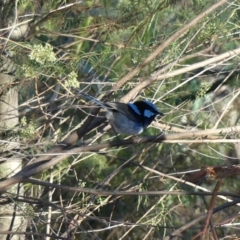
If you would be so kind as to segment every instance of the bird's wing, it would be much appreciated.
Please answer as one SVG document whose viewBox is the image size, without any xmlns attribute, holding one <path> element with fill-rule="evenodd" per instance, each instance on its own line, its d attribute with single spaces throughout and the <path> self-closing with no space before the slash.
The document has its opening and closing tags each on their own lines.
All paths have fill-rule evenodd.
<svg viewBox="0 0 240 240">
<path fill-rule="evenodd" d="M 119 102 L 107 102 L 106 105 L 109 109 L 110 110 L 113 112 L 119 113 L 124 115 L 129 119 L 133 121 L 138 121 L 139 119 L 134 116 L 136 115 L 132 115 L 134 114 L 130 111 L 128 104 L 123 103 Z"/>
<path fill-rule="evenodd" d="M 105 104 L 108 108 L 109 110 L 113 111 L 122 112 L 121 109 L 124 109 L 126 104 L 118 102 L 106 102 Z"/>
</svg>

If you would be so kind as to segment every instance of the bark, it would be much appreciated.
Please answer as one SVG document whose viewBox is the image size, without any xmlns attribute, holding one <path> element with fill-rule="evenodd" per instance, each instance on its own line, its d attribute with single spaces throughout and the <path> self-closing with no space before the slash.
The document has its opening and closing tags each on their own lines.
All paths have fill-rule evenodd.
<svg viewBox="0 0 240 240">
<path fill-rule="evenodd" d="M 0 73 L 0 134 L 1 138 L 0 145 L 0 152 L 10 152 L 14 149 L 19 149 L 18 133 L 14 132 L 14 128 L 18 123 L 18 96 L 16 87 L 11 87 L 14 78 L 7 74 Z M 0 239 L 3 240 L 7 239 L 16 240 L 22 240 L 26 237 L 23 235 L 14 234 L 14 232 L 19 231 L 26 231 L 26 222 L 24 214 L 25 212 L 25 205 L 10 201 L 10 203 L 2 203 L 0 206 Z M 20 171 L 22 167 L 22 162 L 21 158 L 13 156 L 15 155 L 11 153 L 12 157 L 5 158 L 1 158 L 0 167 L 0 178 L 6 178 L 10 177 Z M 20 185 L 16 185 L 9 190 L 7 195 L 16 194 L 23 195 L 23 187 L 20 187 Z M 13 234 L 2 234 L 3 231 L 9 231 Z"/>
</svg>

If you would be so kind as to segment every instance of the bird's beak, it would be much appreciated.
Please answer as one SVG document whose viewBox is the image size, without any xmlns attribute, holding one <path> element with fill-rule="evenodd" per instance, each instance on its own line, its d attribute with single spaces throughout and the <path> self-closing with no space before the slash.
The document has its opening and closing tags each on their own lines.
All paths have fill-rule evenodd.
<svg viewBox="0 0 240 240">
<path fill-rule="evenodd" d="M 158 115 L 163 116 L 161 117 L 165 116 L 163 113 L 159 112 Z"/>
</svg>

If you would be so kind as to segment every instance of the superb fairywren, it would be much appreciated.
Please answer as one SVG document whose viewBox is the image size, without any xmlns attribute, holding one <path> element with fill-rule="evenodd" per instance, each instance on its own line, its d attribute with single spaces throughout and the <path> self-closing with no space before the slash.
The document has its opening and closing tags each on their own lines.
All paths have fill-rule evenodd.
<svg viewBox="0 0 240 240">
<path fill-rule="evenodd" d="M 151 102 L 145 100 L 141 101 L 137 101 L 133 103 L 127 103 L 127 104 L 119 102 L 104 102 L 100 101 L 93 97 L 83 92 L 73 89 L 78 93 L 93 101 L 100 106 L 106 111 L 106 117 L 110 125 L 112 126 L 116 133 L 119 133 L 129 135 L 135 135 L 139 134 L 150 125 L 150 124 L 155 118 L 158 115 L 164 116 L 164 114 L 159 111 L 155 105 Z"/>
</svg>

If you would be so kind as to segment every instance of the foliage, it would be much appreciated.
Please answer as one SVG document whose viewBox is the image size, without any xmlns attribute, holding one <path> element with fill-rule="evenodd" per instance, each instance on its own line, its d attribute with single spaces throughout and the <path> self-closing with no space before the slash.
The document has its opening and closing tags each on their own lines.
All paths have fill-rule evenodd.
<svg viewBox="0 0 240 240">
<path fill-rule="evenodd" d="M 219 61 L 204 65 L 204 61 L 239 48 L 239 6 L 232 4 L 223 4 L 184 31 L 179 31 L 190 22 L 219 1 L 193 1 L 122 0 L 78 1 L 16 1 L 23 18 L 28 12 L 34 15 L 27 35 L 17 41 L 11 41 L 5 36 L 4 52 L 13 51 L 15 56 L 10 58 L 18 68 L 15 82 L 19 89 L 19 110 L 21 121 L 19 134 L 21 147 L 19 151 L 23 159 L 32 160 L 52 149 L 53 158 L 64 157 L 61 161 L 36 176 L 39 181 L 37 186 L 29 184 L 25 185 L 26 196 L 30 196 L 37 201 L 32 204 L 39 221 L 33 218 L 33 210 L 25 211 L 29 218 L 29 231 L 34 228 L 38 233 L 51 235 L 53 240 L 57 234 L 66 238 L 72 234 L 78 239 L 166 239 L 176 229 L 192 220 L 209 209 L 211 197 L 201 196 L 200 191 L 213 191 L 216 181 L 208 182 L 206 178 L 196 183 L 202 186 L 192 186 L 187 176 L 208 166 L 235 165 L 239 160 L 235 143 L 226 140 L 240 139 L 238 132 L 213 134 L 209 130 L 229 127 L 233 128 L 238 125 L 239 99 L 239 62 L 237 57 L 231 55 Z M 101 109 L 98 115 L 96 129 L 89 118 L 96 113 L 93 103 L 71 93 L 71 87 L 78 88 L 103 101 L 134 101 L 138 99 L 148 99 L 155 103 L 165 115 L 164 119 L 159 119 L 140 136 L 146 140 L 149 136 L 179 134 L 179 138 L 157 143 L 151 139 L 145 142 L 121 144 L 130 137 L 120 136 L 120 144 L 116 148 L 106 144 L 118 141 L 113 130 L 106 128 Z M 197 221 L 195 225 L 189 227 L 188 231 L 182 231 L 182 239 L 190 239 L 203 231 L 205 222 Z M 216 224 L 223 222 L 238 211 L 236 206 L 223 209 L 219 215 L 213 215 L 212 221 Z M 239 187 L 236 177 L 224 179 L 220 189 L 237 194 Z M 187 139 L 181 138 L 181 133 L 189 133 L 203 130 L 207 131 L 201 137 L 192 136 Z M 43 187 L 42 181 L 69 186 L 70 190 L 57 188 L 49 184 L 50 189 Z M 172 195 L 173 191 L 186 192 L 198 192 L 200 196 L 192 195 Z M 84 188 L 103 192 L 99 195 L 90 191 L 73 191 L 71 187 Z M 168 191 L 162 195 L 140 195 L 147 191 Z M 225 230 L 220 227 L 215 230 L 219 240 L 225 236 Z M 225 203 L 227 199 L 217 198 L 214 207 Z M 139 69 L 122 84 L 124 77 L 138 68 Z M 229 228 L 229 235 L 238 234 L 237 230 Z M 119 191 L 126 191 L 129 195 L 113 195 Z M 65 146 L 61 150 L 52 148 L 58 144 Z M 69 139 L 75 132 L 77 136 L 72 143 Z M 161 46 L 165 46 L 159 54 L 155 54 Z M 179 34 L 166 45 L 175 33 Z M 132 192 L 139 193 L 134 196 Z"/>
</svg>

